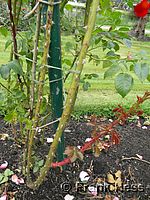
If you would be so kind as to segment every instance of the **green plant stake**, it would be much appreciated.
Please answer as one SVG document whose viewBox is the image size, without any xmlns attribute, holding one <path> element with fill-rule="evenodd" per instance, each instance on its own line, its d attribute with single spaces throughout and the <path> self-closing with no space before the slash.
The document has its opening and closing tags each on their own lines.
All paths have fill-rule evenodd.
<svg viewBox="0 0 150 200">
<path fill-rule="evenodd" d="M 48 65 L 51 66 L 55 67 L 53 68 L 49 68 L 48 71 L 50 86 L 51 103 L 52 111 L 52 119 L 54 120 L 60 118 L 62 114 L 63 108 L 63 94 L 62 75 L 61 56 L 61 45 L 60 26 L 60 13 L 59 2 L 57 5 L 58 0 L 54 0 L 53 17 L 53 23 L 51 33 L 51 41 L 49 51 Z M 65 148 L 64 139 L 64 135 L 62 135 L 61 140 L 58 146 L 57 155 L 57 161 L 60 161 L 64 159 L 64 157 L 63 153 Z M 43 12 L 43 21 L 44 25 L 46 23 L 46 19 L 45 14 L 47 11 L 47 5 L 44 5 L 42 12 Z M 53 127 L 55 132 L 58 126 L 58 122 L 56 122 Z"/>
<path fill-rule="evenodd" d="M 53 68 L 49 68 L 48 71 L 49 78 L 50 84 L 51 104 L 52 108 L 52 116 L 53 120 L 55 120 L 61 117 L 63 109 L 63 93 L 62 78 L 61 59 L 61 46 L 60 27 L 60 18 L 59 3 L 55 5 L 54 4 L 53 13 L 53 23 L 51 33 L 51 41 L 49 51 L 48 65 L 51 66 L 55 67 Z M 61 140 L 58 146 L 57 153 L 57 161 L 59 161 L 63 160 L 64 157 L 63 154 L 65 148 L 64 141 L 64 135 L 62 135 Z M 54 125 L 54 130 L 56 130 L 58 126 L 58 122 L 57 121 Z M 60 2 L 58 0 L 54 0 L 54 3 Z"/>
</svg>

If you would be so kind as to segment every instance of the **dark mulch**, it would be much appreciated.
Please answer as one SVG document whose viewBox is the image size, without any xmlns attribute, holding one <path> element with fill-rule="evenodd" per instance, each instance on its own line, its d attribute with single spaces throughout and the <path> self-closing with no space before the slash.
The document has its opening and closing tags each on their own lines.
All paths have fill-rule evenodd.
<svg viewBox="0 0 150 200">
<path fill-rule="evenodd" d="M 15 200 L 60 200 L 64 199 L 65 195 L 69 194 L 74 196 L 74 200 L 102 199 L 101 196 L 105 194 L 105 191 L 99 194 L 99 198 L 89 193 L 87 187 L 83 194 L 83 185 L 79 184 L 79 175 L 81 171 L 87 171 L 90 176 L 89 185 L 94 185 L 95 181 L 98 177 L 104 180 L 108 172 L 113 173 L 120 169 L 122 173 L 122 180 L 126 188 L 122 191 L 111 192 L 111 194 L 125 200 L 133 198 L 136 199 L 146 200 L 150 199 L 150 164 L 143 161 L 145 160 L 150 162 L 150 131 L 149 127 L 145 130 L 140 127 L 137 127 L 137 123 L 129 123 L 126 125 L 117 127 L 121 137 L 121 143 L 117 146 L 113 146 L 107 151 L 102 151 L 102 152 L 99 158 L 94 158 L 91 152 L 85 153 L 84 161 L 78 161 L 65 167 L 65 171 L 60 172 L 59 168 L 48 171 L 49 173 L 45 181 L 38 190 L 34 191 L 28 188 L 25 184 L 21 185 L 17 185 L 9 181 L 7 188 L 7 192 L 12 192 L 17 191 L 15 195 Z M 80 122 L 71 120 L 65 132 L 65 139 L 66 145 L 80 146 L 84 143 L 85 139 L 90 137 L 92 129 L 85 121 Z M 17 173 L 16 169 L 20 169 L 20 164 L 22 152 L 22 148 L 17 145 L 13 140 L 6 140 L 4 141 L 0 141 L 0 162 L 2 163 L 6 160 L 8 161 L 10 169 Z M 5 123 L 1 117 L 0 122 L 0 133 L 8 133 L 12 138 L 12 130 L 10 126 Z M 48 151 L 49 145 L 45 142 L 44 146 L 39 146 L 40 151 L 39 154 L 41 157 Z M 143 156 L 143 160 L 131 159 L 122 160 L 123 157 L 129 158 L 134 157 L 138 158 L 136 154 Z M 103 122 L 99 119 L 100 124 L 108 122 L 108 121 Z M 110 194 L 110 191 L 106 191 L 107 194 Z M 47 137 L 48 135 L 48 129 L 47 131 Z"/>
</svg>

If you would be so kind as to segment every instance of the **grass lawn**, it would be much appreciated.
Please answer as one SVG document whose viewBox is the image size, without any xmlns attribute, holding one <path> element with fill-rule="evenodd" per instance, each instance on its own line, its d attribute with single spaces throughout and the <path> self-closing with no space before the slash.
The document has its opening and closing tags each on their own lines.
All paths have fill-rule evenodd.
<svg viewBox="0 0 150 200">
<path fill-rule="evenodd" d="M 113 78 L 111 79 L 105 79 L 104 81 L 104 75 L 105 69 L 102 68 L 102 63 L 101 63 L 97 66 L 92 62 L 87 61 L 84 67 L 83 74 L 83 75 L 89 73 L 96 73 L 100 76 L 98 78 L 94 78 L 90 80 L 87 80 L 90 82 L 91 86 L 88 91 L 83 91 L 82 87 L 82 83 L 80 87 L 80 88 L 75 107 L 74 113 L 78 115 L 83 114 L 91 113 L 95 113 L 99 115 L 110 115 L 112 114 L 111 110 L 118 104 L 123 104 L 128 108 L 136 99 L 136 95 L 140 95 L 144 94 L 144 91 L 149 90 L 150 90 L 150 84 L 147 80 L 143 83 L 140 82 L 135 75 L 133 75 L 135 79 L 133 89 L 124 99 L 115 91 L 114 82 Z M 147 57 L 149 57 L 150 59 L 150 53 L 149 42 L 141 42 L 133 41 L 133 45 L 130 49 L 124 46 L 121 46 L 119 53 L 122 57 L 126 57 L 129 51 L 133 54 L 138 54 L 141 50 L 145 50 L 147 53 Z M 9 60 L 9 49 L 5 51 L 4 50 L 6 39 L 0 35 L 0 65 L 3 64 L 7 63 Z M 72 40 L 72 36 L 63 36 L 62 39 L 62 46 L 63 44 L 62 50 L 64 49 L 64 45 L 69 41 Z M 143 104 L 143 108 L 146 113 L 150 115 L 150 101 L 149 103 L 148 101 Z M 96 49 L 98 50 L 94 50 L 96 54 L 104 55 L 101 49 Z M 65 58 L 72 58 L 71 54 L 65 53 Z M 65 85 L 65 88 L 68 89 L 69 84 L 71 76 Z M 1 79 L 0 77 L 0 81 L 2 81 Z"/>
<path fill-rule="evenodd" d="M 134 78 L 134 85 L 131 92 L 124 98 L 123 98 L 115 91 L 114 80 L 113 78 L 108 79 L 104 79 L 104 73 L 106 69 L 102 69 L 102 63 L 101 63 L 97 66 L 92 62 L 88 63 L 88 61 L 87 61 L 84 67 L 82 78 L 84 74 L 91 73 L 96 73 L 100 76 L 99 77 L 88 80 L 89 83 L 90 81 L 91 86 L 88 91 L 83 91 L 82 87 L 82 83 L 80 87 L 80 88 L 75 107 L 75 111 L 76 115 L 81 114 L 93 113 L 107 115 L 112 114 L 112 108 L 113 108 L 119 104 L 125 105 L 125 107 L 129 108 L 132 103 L 136 101 L 136 97 L 137 95 L 141 95 L 142 96 L 146 90 L 150 90 L 150 84 L 147 80 L 143 83 L 140 82 L 133 72 L 132 75 Z M 150 59 L 150 53 L 149 42 L 141 42 L 133 41 L 132 47 L 130 48 L 124 47 L 126 46 L 121 46 L 119 53 L 122 57 L 126 57 L 129 51 L 134 55 L 136 54 L 140 54 L 141 50 L 146 52 L 146 56 Z M 143 104 L 143 108 L 146 113 L 150 115 L 150 101 L 149 103 L 148 101 Z M 63 37 L 63 44 L 67 43 L 66 42 L 71 40 L 71 37 Z M 96 54 L 103 55 L 102 49 L 98 49 L 94 51 Z M 69 83 L 69 79 L 66 85 L 66 88 L 68 88 L 70 81 Z"/>
</svg>

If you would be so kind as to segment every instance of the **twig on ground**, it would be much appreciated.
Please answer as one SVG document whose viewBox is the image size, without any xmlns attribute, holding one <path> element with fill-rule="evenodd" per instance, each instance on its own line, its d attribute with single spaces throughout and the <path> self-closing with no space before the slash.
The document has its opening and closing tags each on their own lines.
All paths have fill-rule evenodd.
<svg viewBox="0 0 150 200">
<path fill-rule="evenodd" d="M 124 161 L 122 160 L 136 160 L 141 161 L 150 165 L 150 162 L 146 160 L 141 159 L 136 157 L 124 157 L 120 160 Z"/>
</svg>

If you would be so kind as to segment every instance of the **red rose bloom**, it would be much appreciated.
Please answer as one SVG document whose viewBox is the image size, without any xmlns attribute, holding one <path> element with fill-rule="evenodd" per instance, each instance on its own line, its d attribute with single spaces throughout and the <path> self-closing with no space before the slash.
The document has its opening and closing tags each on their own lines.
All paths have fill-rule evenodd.
<svg viewBox="0 0 150 200">
<path fill-rule="evenodd" d="M 150 2 L 149 4 L 148 0 L 142 0 L 141 2 L 134 7 L 134 12 L 137 17 L 143 17 L 147 15 L 148 13 L 149 8 L 150 10 Z"/>
</svg>

